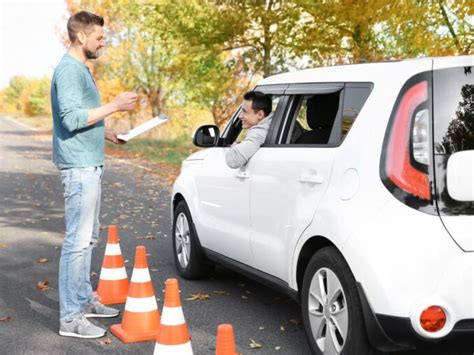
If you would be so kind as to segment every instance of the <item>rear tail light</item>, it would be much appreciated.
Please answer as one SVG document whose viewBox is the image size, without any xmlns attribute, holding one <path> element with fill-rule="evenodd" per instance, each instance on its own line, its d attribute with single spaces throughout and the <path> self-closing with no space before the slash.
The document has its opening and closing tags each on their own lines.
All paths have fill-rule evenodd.
<svg viewBox="0 0 474 355">
<path fill-rule="evenodd" d="M 412 146 L 414 159 L 419 163 L 427 166 L 429 163 L 429 112 L 427 108 L 418 112 L 415 117 L 412 136 L 413 140 Z"/>
<path fill-rule="evenodd" d="M 422 311 L 420 318 L 420 324 L 422 328 L 428 332 L 433 333 L 441 330 L 445 326 L 446 322 L 446 315 L 444 311 L 441 307 L 437 306 L 431 306 Z"/>
<path fill-rule="evenodd" d="M 424 201 L 425 204 L 430 202 L 432 198 L 430 179 L 428 173 L 428 167 L 430 163 L 430 129 L 429 80 L 424 76 L 417 80 L 413 79 L 408 82 L 402 90 L 393 111 L 385 139 L 381 163 L 381 173 L 385 186 L 401 201 L 407 204 L 413 203 L 413 201 Z"/>
</svg>

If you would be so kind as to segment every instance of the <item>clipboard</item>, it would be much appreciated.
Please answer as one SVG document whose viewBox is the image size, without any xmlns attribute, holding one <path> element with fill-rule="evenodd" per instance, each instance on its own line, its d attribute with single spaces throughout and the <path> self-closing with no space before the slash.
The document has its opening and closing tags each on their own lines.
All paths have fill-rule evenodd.
<svg viewBox="0 0 474 355">
<path fill-rule="evenodd" d="M 117 135 L 117 138 L 126 142 L 136 137 L 137 136 L 142 134 L 153 128 L 154 128 L 168 121 L 168 117 L 167 117 L 163 115 L 159 115 L 151 119 L 136 127 L 126 134 L 121 134 Z"/>
</svg>

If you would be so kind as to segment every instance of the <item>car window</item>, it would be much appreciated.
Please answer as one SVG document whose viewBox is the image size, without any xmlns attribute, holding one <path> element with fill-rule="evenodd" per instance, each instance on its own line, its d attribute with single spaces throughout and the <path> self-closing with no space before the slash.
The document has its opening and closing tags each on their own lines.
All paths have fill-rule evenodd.
<svg viewBox="0 0 474 355">
<path fill-rule="evenodd" d="M 460 151 L 474 149 L 474 67 L 458 67 L 446 69 L 433 71 L 434 83 L 434 132 L 435 154 L 451 154 Z"/>
<path fill-rule="evenodd" d="M 344 140 L 350 129 L 354 123 L 358 115 L 365 103 L 370 93 L 370 88 L 366 87 L 346 87 L 344 91 L 344 100 L 342 117 L 341 132 L 341 140 Z"/>
<path fill-rule="evenodd" d="M 246 136 L 248 129 L 242 129 L 241 123 L 239 118 L 240 108 L 234 114 L 228 125 L 226 129 L 226 134 L 224 137 L 225 141 L 224 146 L 228 146 L 234 143 L 240 143 Z M 272 95 L 272 113 L 274 113 L 282 95 Z"/>
<path fill-rule="evenodd" d="M 341 90 L 333 93 L 325 94 L 294 95 L 288 119 L 286 123 L 287 127 L 285 130 L 286 134 L 282 141 L 286 144 L 316 144 L 320 145 L 329 144 L 331 135 L 338 115 Z"/>
</svg>

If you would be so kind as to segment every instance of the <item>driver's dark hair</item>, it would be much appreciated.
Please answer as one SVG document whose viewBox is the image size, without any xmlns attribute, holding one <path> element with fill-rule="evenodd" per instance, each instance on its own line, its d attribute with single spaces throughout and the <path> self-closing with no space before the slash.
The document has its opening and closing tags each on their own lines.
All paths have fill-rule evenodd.
<svg viewBox="0 0 474 355">
<path fill-rule="evenodd" d="M 271 113 L 272 109 L 272 101 L 270 96 L 263 93 L 259 91 L 249 91 L 251 92 L 247 92 L 244 96 L 244 100 L 251 101 L 252 101 L 252 109 L 256 112 L 263 110 L 265 114 L 265 116 L 267 116 Z"/>
</svg>

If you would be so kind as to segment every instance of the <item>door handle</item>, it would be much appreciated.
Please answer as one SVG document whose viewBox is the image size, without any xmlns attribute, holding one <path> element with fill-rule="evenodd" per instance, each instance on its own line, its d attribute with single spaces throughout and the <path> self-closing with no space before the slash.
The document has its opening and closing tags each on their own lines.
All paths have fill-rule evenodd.
<svg viewBox="0 0 474 355">
<path fill-rule="evenodd" d="M 323 182 L 323 177 L 314 173 L 308 174 L 304 173 L 300 175 L 300 177 L 299 181 L 303 183 L 318 184 L 322 184 Z"/>
<path fill-rule="evenodd" d="M 239 170 L 235 172 L 234 176 L 241 179 L 248 179 L 250 176 L 247 170 L 243 169 L 239 169 Z"/>
</svg>

